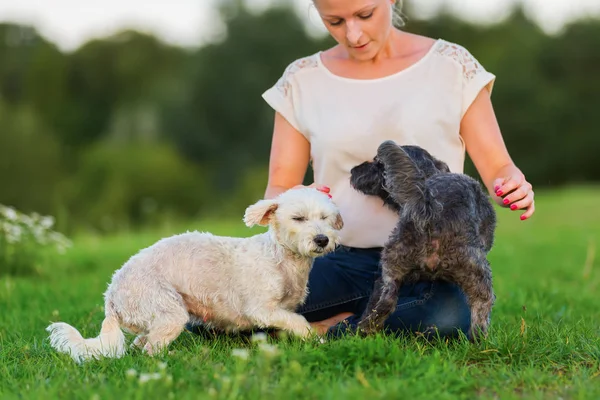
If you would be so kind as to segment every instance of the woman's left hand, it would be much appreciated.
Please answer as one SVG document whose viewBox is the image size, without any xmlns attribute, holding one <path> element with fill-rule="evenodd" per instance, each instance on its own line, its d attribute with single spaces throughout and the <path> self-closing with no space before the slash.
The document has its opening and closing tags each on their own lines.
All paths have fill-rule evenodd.
<svg viewBox="0 0 600 400">
<path fill-rule="evenodd" d="M 494 181 L 494 190 L 496 195 L 502 199 L 498 202 L 503 206 L 508 207 L 513 211 L 520 210 L 526 210 L 520 217 L 521 220 L 525 220 L 531 217 L 535 211 L 534 193 L 531 185 L 521 173 L 503 178 L 499 178 Z"/>
</svg>

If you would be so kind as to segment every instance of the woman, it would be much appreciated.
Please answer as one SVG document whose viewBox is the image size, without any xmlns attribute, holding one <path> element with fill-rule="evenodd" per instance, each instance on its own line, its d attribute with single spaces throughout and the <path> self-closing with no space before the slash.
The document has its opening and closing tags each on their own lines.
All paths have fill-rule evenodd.
<svg viewBox="0 0 600 400">
<path fill-rule="evenodd" d="M 330 194 L 341 210 L 345 225 L 342 231 L 342 245 L 335 253 L 316 259 L 309 280 L 309 295 L 305 304 L 299 310 L 319 332 L 335 335 L 354 328 L 366 306 L 378 269 L 381 248 L 396 223 L 397 217 L 377 199 L 360 194 L 349 186 L 350 168 L 372 158 L 382 140 L 393 139 L 398 143 L 419 145 L 447 163 L 453 172 L 462 172 L 466 149 L 490 193 L 498 204 L 512 210 L 522 210 L 521 220 L 529 219 L 535 211 L 532 187 L 510 158 L 495 117 L 490 98 L 495 76 L 484 69 L 464 47 L 453 43 L 404 32 L 394 26 L 397 8 L 394 0 L 313 0 L 314 4 L 328 31 L 338 45 L 291 63 L 276 84 L 264 93 L 263 98 L 275 111 L 274 127 L 266 199 L 301 185 L 310 161 L 314 171 L 314 186 Z M 452 283 L 423 281 L 404 285 L 400 291 L 397 308 L 386 322 L 386 329 L 392 332 L 435 332 L 442 336 L 451 336 L 460 331 L 467 335 L 471 317 L 464 294 Z"/>
</svg>

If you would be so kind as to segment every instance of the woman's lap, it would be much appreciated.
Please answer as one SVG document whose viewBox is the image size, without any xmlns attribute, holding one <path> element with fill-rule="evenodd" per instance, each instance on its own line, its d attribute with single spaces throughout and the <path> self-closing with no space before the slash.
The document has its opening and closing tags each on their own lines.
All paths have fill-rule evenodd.
<svg viewBox="0 0 600 400">
<path fill-rule="evenodd" d="M 310 273 L 308 285 L 308 295 L 304 304 L 296 310 L 310 322 L 317 322 L 347 311 L 354 314 L 330 329 L 327 336 L 335 337 L 355 331 L 357 324 L 367 305 L 376 279 L 382 274 L 379 265 L 381 249 L 358 249 L 339 246 L 336 251 L 316 259 Z M 462 290 L 452 283 L 441 281 L 420 281 L 415 283 L 408 283 L 400 287 L 396 309 L 386 320 L 384 326 L 385 331 L 392 334 L 413 333 L 431 334 L 446 337 L 456 336 L 460 330 L 466 336 L 470 326 L 470 310 Z M 190 331 L 199 334 L 205 334 L 203 327 L 188 324 L 186 328 Z"/>
<path fill-rule="evenodd" d="M 354 249 L 341 246 L 335 252 L 316 259 L 309 277 L 309 294 L 304 304 L 297 311 L 311 322 L 323 320 L 343 312 L 350 312 L 354 314 L 328 331 L 331 337 L 354 331 L 358 322 L 366 307 L 375 281 L 380 275 L 379 261 L 380 249 Z M 451 283 L 443 281 L 420 281 L 403 285 L 400 289 L 396 309 L 385 322 L 384 329 L 390 333 L 431 333 L 445 337 L 457 335 L 460 330 L 467 336 L 470 324 L 470 311 L 465 296 L 460 288 Z"/>
</svg>

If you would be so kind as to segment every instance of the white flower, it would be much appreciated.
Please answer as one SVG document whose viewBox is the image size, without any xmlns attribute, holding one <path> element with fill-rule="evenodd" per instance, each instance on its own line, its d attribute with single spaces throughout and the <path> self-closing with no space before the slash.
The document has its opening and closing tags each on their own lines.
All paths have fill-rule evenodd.
<svg viewBox="0 0 600 400">
<path fill-rule="evenodd" d="M 126 376 L 129 377 L 133 377 L 137 376 L 137 371 L 134 369 L 128 369 L 126 372 Z"/>
<path fill-rule="evenodd" d="M 66 249 L 72 246 L 72 242 L 66 238 L 66 237 L 59 233 L 55 232 L 50 232 L 49 237 L 50 241 L 55 244 L 57 250 L 60 254 L 64 254 L 66 251 Z"/>
<path fill-rule="evenodd" d="M 139 382 L 141 383 L 145 383 L 151 380 L 157 380 L 161 378 L 163 376 L 159 373 L 142 373 L 141 375 L 140 373 Z"/>
<path fill-rule="evenodd" d="M 265 342 L 267 341 L 267 337 L 266 333 L 262 332 L 258 332 L 258 333 L 253 334 L 251 338 L 252 342 Z"/>
<path fill-rule="evenodd" d="M 232 356 L 237 357 L 243 360 L 247 360 L 249 357 L 249 351 L 246 349 L 233 349 L 232 352 Z"/>
<path fill-rule="evenodd" d="M 5 206 L 0 204 L 0 242 L 8 244 L 7 248 L 12 252 L 21 256 L 31 258 L 31 265 L 38 255 L 38 248 L 44 246 L 53 246 L 60 254 L 65 253 L 66 249 L 73 244 L 63 235 L 50 229 L 56 220 L 51 216 L 42 216 L 36 213 L 29 215 L 24 214 L 13 208 Z M 0 258 L 3 258 L 5 251 L 2 245 L 0 248 Z"/>
<path fill-rule="evenodd" d="M 32 229 L 33 236 L 35 237 L 36 242 L 43 245 L 47 244 L 47 238 L 43 229 L 39 226 L 33 226 Z"/>
<path fill-rule="evenodd" d="M 46 216 L 41 218 L 40 223 L 41 227 L 42 227 L 45 229 L 50 229 L 54 224 L 54 218 L 51 216 Z"/>
<path fill-rule="evenodd" d="M 20 217 L 20 222 L 26 225 L 27 227 L 32 228 L 35 226 L 35 221 L 29 216 L 25 214 L 21 214 Z"/>
<path fill-rule="evenodd" d="M 9 207 L 2 207 L 1 209 L 2 213 L 6 218 L 6 219 L 14 221 L 17 220 L 18 215 L 16 211 L 13 208 Z"/>
<path fill-rule="evenodd" d="M 6 236 L 7 242 L 13 244 L 19 242 L 21 238 L 22 232 L 22 228 L 18 225 L 10 225 Z"/>
<path fill-rule="evenodd" d="M 265 343 L 260 343 L 258 347 L 261 352 L 270 357 L 271 357 L 275 356 L 279 354 L 279 350 L 276 346 Z"/>
</svg>

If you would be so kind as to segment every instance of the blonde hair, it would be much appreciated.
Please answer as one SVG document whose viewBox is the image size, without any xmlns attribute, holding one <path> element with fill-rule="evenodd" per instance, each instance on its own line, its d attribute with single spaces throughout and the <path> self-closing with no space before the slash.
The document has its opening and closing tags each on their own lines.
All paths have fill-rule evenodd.
<svg viewBox="0 0 600 400">
<path fill-rule="evenodd" d="M 396 0 L 396 1 L 392 7 L 392 24 L 397 28 L 403 27 L 405 25 L 405 21 L 403 17 L 402 10 L 402 4 L 403 0 Z"/>
<path fill-rule="evenodd" d="M 397 28 L 403 27 L 405 25 L 405 21 L 403 17 L 402 10 L 402 6 L 403 0 L 396 0 L 394 4 L 390 7 L 392 7 L 392 24 Z M 314 0 L 311 1 L 313 7 L 315 6 L 314 2 L 316 1 Z"/>
</svg>

